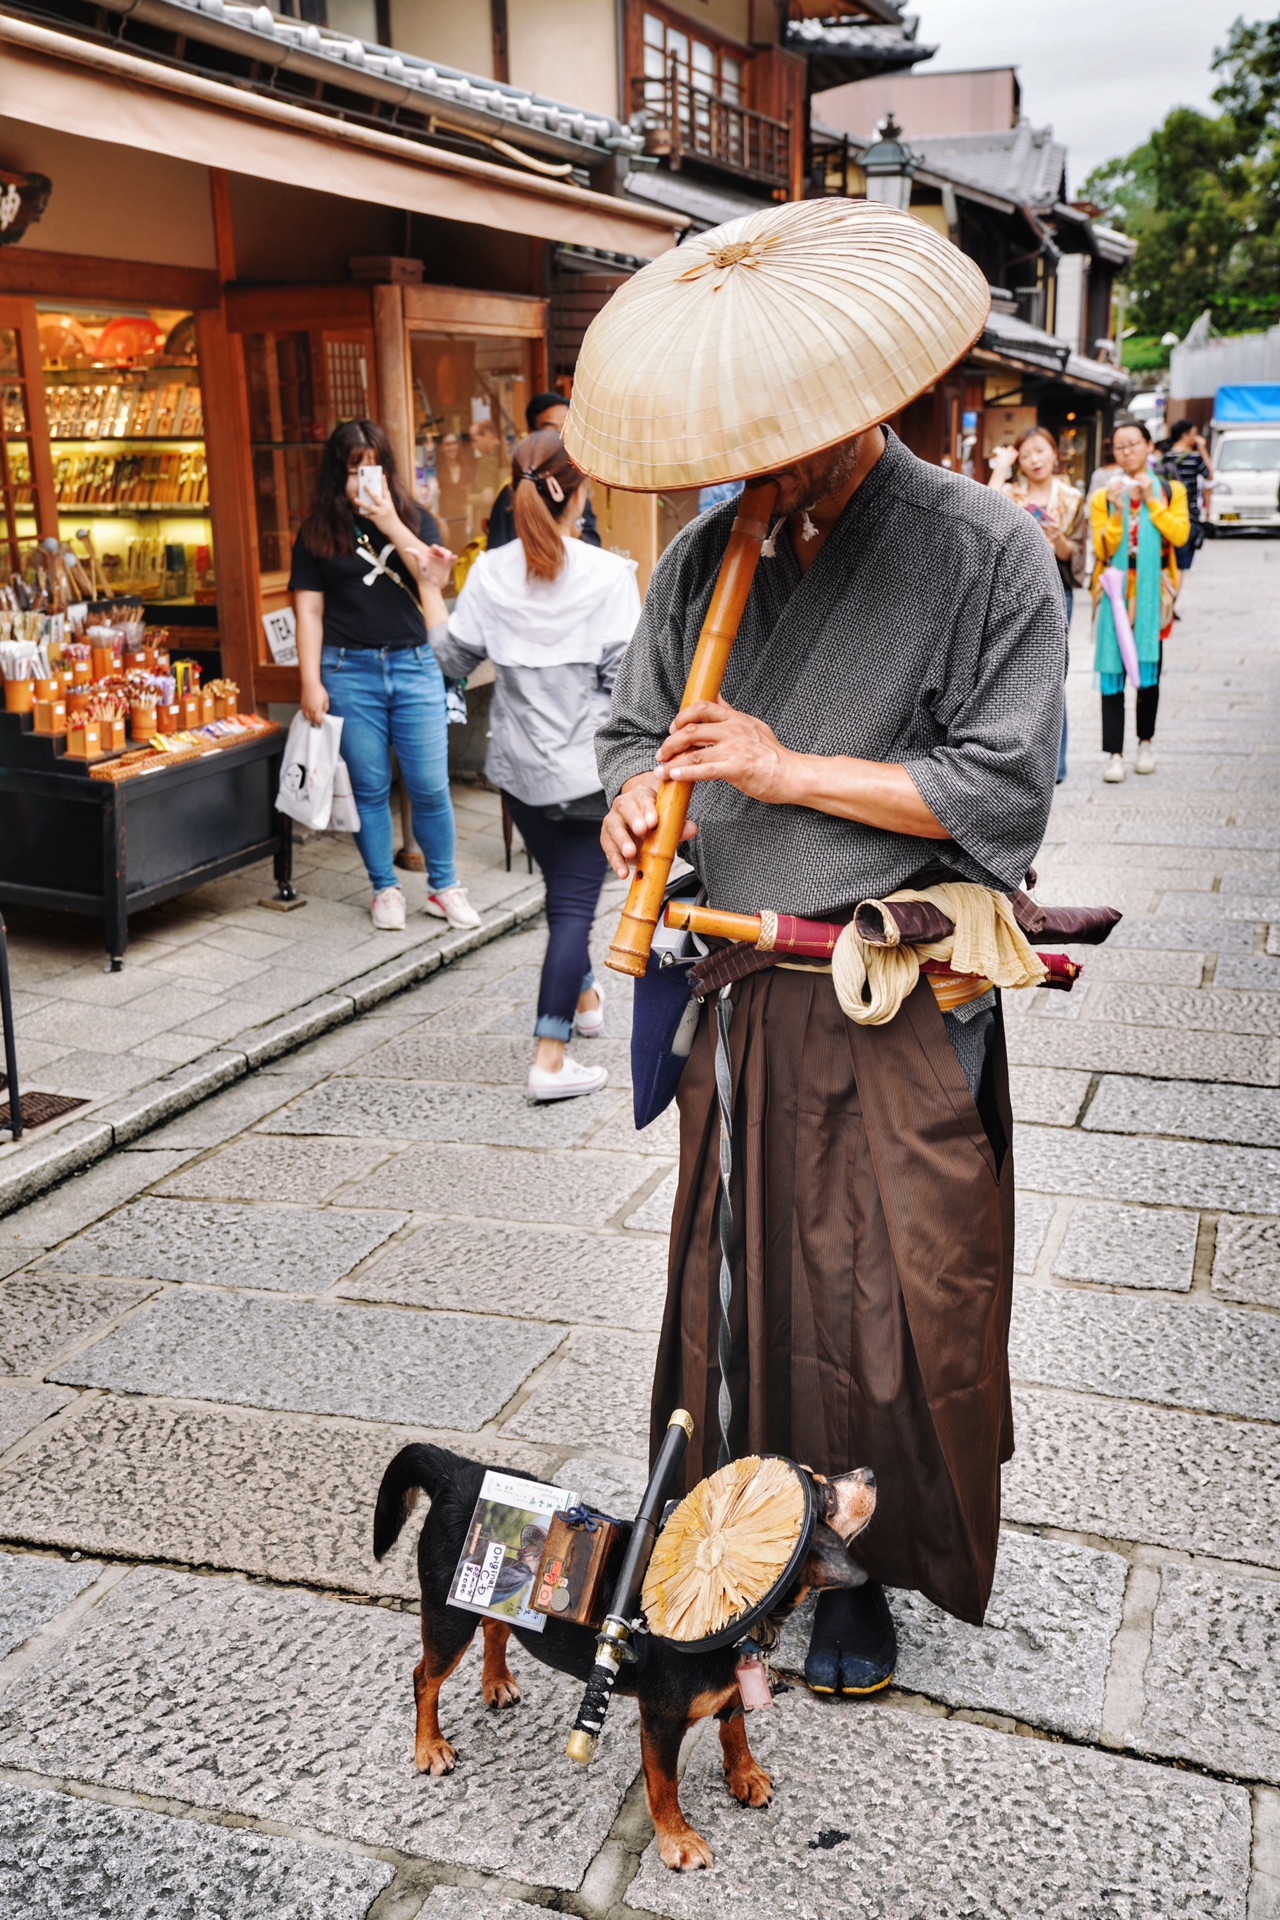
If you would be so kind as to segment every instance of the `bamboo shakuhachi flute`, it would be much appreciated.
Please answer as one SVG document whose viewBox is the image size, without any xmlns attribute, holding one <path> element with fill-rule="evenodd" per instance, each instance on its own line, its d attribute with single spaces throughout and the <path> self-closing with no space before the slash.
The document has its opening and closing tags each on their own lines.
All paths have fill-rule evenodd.
<svg viewBox="0 0 1280 1920">
<path fill-rule="evenodd" d="M 681 707 L 718 698 L 729 656 L 742 617 L 777 494 L 777 481 L 766 479 L 745 485 L 684 690 Z M 657 795 L 658 825 L 642 843 L 626 904 L 606 962 L 612 969 L 638 978 L 645 972 L 669 874 L 684 827 L 691 794 L 689 781 L 664 782 Z"/>
</svg>

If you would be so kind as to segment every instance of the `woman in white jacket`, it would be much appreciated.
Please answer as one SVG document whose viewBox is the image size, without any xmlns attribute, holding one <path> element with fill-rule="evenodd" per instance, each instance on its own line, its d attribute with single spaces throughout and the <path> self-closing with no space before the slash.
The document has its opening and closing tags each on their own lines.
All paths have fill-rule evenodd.
<svg viewBox="0 0 1280 1920">
<path fill-rule="evenodd" d="M 553 1100 L 596 1091 L 608 1079 L 604 1067 L 583 1067 L 564 1051 L 572 1034 L 597 1035 L 603 1026 L 602 998 L 592 974 L 587 943 L 607 868 L 598 833 L 608 805 L 598 779 L 593 736 L 608 717 L 615 673 L 641 615 L 634 562 L 585 544 L 577 537 L 587 498 L 587 479 L 570 459 L 557 432 L 544 429 L 520 441 L 514 450 L 512 484 L 517 541 L 478 556 L 450 617 L 441 594 L 451 556 L 436 547 L 422 561 L 423 599 L 431 645 L 447 678 L 462 679 L 488 657 L 495 670 L 495 688 L 485 774 L 501 789 L 526 845 L 544 873 L 549 931 L 535 1023 L 536 1050 L 526 1089 L 534 1100 Z"/>
</svg>

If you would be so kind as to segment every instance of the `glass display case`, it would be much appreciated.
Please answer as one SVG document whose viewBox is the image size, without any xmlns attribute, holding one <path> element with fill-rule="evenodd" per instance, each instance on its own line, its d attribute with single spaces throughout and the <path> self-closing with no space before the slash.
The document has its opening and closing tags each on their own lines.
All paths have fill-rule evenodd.
<svg viewBox="0 0 1280 1920">
<path fill-rule="evenodd" d="M 213 604 L 216 598 L 202 391 L 193 314 L 153 307 L 110 307 L 38 302 L 36 314 L 59 536 L 103 589 L 138 596 L 181 618 L 183 608 Z"/>
<path fill-rule="evenodd" d="M 0 557 L 5 575 L 22 571 L 24 549 L 29 549 L 37 534 L 32 439 L 39 430 L 33 411 L 39 395 L 31 392 L 33 377 L 38 387 L 39 370 L 31 364 L 28 335 L 17 312 L 7 314 L 0 305 Z"/>
<path fill-rule="evenodd" d="M 288 571 L 294 534 L 311 507 L 324 442 L 333 428 L 344 420 L 371 416 L 371 349 L 365 338 L 337 336 L 319 325 L 278 332 L 254 331 L 243 335 L 249 410 L 253 495 L 257 526 L 259 565 L 265 575 Z"/>
</svg>

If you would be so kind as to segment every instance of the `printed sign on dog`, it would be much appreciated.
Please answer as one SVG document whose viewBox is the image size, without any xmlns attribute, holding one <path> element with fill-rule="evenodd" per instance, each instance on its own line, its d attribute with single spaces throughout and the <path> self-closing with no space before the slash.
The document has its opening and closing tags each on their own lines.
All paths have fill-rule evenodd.
<svg viewBox="0 0 1280 1920">
<path fill-rule="evenodd" d="M 575 1505 L 575 1495 L 570 1491 L 490 1470 L 486 1472 L 449 1594 L 449 1604 L 540 1633 L 547 1617 L 531 1607 L 533 1585 L 541 1562 L 551 1515 Z"/>
</svg>

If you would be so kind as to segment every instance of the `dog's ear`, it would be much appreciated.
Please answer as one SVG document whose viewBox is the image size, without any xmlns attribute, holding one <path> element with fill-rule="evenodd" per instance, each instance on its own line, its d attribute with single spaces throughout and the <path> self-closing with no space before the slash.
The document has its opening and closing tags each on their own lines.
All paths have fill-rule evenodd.
<svg viewBox="0 0 1280 1920">
<path fill-rule="evenodd" d="M 815 1484 L 815 1495 L 826 1504 L 818 1508 L 821 1516 L 846 1545 L 866 1528 L 874 1514 L 876 1503 L 876 1484 L 874 1475 L 869 1468 L 858 1468 L 829 1480 L 820 1487 Z"/>
<path fill-rule="evenodd" d="M 851 1558 L 845 1544 L 831 1526 L 820 1521 L 815 1528 L 813 1538 L 800 1575 L 801 1589 L 856 1588 L 866 1583 L 868 1576 Z"/>
</svg>

